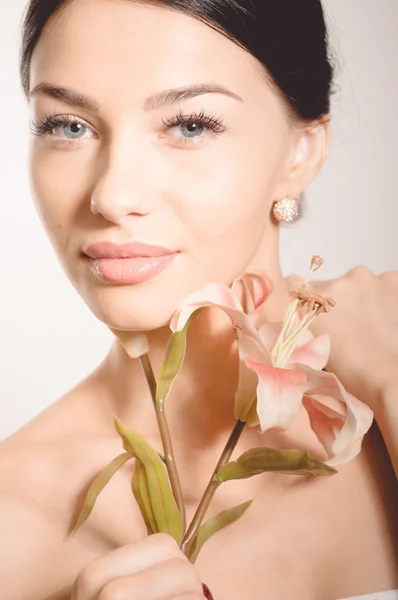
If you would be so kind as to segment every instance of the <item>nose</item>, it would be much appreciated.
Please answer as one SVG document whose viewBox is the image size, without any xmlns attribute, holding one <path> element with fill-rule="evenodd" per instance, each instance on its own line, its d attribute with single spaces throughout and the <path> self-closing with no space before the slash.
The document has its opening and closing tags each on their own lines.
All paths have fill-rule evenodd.
<svg viewBox="0 0 398 600">
<path fill-rule="evenodd" d="M 99 176 L 91 195 L 90 210 L 95 215 L 101 215 L 107 220 L 117 224 L 127 215 L 145 215 L 151 213 L 152 207 L 151 196 L 155 190 L 151 186 L 152 180 L 149 170 L 150 161 L 144 153 L 139 151 L 137 142 L 134 146 L 130 143 L 119 143 L 109 147 L 104 155 L 104 160 L 99 163 Z"/>
</svg>

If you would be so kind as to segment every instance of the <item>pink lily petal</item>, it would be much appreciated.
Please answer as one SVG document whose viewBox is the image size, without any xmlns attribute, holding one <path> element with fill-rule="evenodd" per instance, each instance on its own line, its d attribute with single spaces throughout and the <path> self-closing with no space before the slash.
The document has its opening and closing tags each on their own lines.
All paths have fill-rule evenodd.
<svg viewBox="0 0 398 600">
<path fill-rule="evenodd" d="M 305 329 L 301 334 L 299 339 L 297 343 L 297 348 L 299 348 L 309 343 L 314 339 L 314 335 L 312 333 L 309 329 Z"/>
<path fill-rule="evenodd" d="M 309 415 L 311 427 L 328 454 L 329 458 L 327 464 L 334 466 L 350 461 L 360 453 L 363 438 L 372 425 L 374 414 L 370 408 L 345 390 L 342 384 L 334 374 L 322 371 L 317 371 L 307 366 L 298 366 L 307 375 L 307 383 L 303 400 L 303 404 Z M 319 395 L 333 398 L 343 403 L 346 408 L 346 416 L 342 418 L 339 414 L 323 404 L 317 399 L 310 397 Z"/>
<path fill-rule="evenodd" d="M 269 322 L 263 324 L 258 330 L 259 336 L 264 346 L 270 351 L 273 349 L 281 331 L 282 327 L 282 322 Z"/>
<path fill-rule="evenodd" d="M 249 320 L 237 298 L 230 288 L 225 285 L 216 283 L 209 283 L 199 290 L 188 296 L 174 314 L 170 324 L 170 329 L 174 332 L 182 330 L 190 317 L 197 309 L 205 307 L 218 307 L 224 310 L 230 317 L 232 322 L 238 326 L 243 328 L 248 327 L 252 330 L 252 326 Z"/>
<path fill-rule="evenodd" d="M 270 352 L 266 349 L 262 343 L 257 330 L 253 328 L 253 330 L 248 329 L 236 331 L 238 343 L 238 351 L 240 360 L 245 361 L 249 359 L 257 363 L 260 363 L 266 365 L 273 366 L 273 360 Z"/>
<path fill-rule="evenodd" d="M 314 369 L 322 370 L 326 365 L 329 359 L 331 347 L 329 334 L 324 334 L 314 338 L 310 342 L 297 347 L 293 352 L 288 362 L 288 365 L 298 363 L 312 367 Z"/>
<path fill-rule="evenodd" d="M 187 297 L 174 315 L 171 321 L 170 327 L 173 332 L 180 331 L 184 328 L 191 315 L 199 308 L 214 307 L 222 309 L 229 317 L 235 330 L 238 342 L 239 355 L 241 359 L 248 355 L 259 361 L 265 361 L 268 365 L 271 361 L 269 353 L 263 346 L 257 332 L 248 315 L 244 313 L 243 309 L 235 295 L 230 288 L 222 284 L 211 283 L 206 285 L 200 290 Z"/>
<path fill-rule="evenodd" d="M 257 391 L 257 411 L 259 418 L 261 430 L 264 431 L 271 428 L 276 429 L 285 430 L 289 428 L 300 411 L 303 393 L 307 383 L 306 375 L 302 372 L 297 370 L 282 369 L 258 363 L 246 357 L 246 365 L 251 369 L 257 373 L 259 380 Z"/>
<path fill-rule="evenodd" d="M 270 351 L 273 349 L 281 332 L 283 326 L 283 322 L 268 322 L 263 324 L 262 324 L 260 328 L 258 329 L 260 338 L 265 347 Z M 314 336 L 311 331 L 307 329 L 302 332 L 297 344 L 298 349 L 314 340 Z M 301 362 L 297 360 L 293 362 Z"/>
<path fill-rule="evenodd" d="M 241 302 L 244 308 L 245 313 L 249 315 L 255 328 L 260 326 L 262 311 L 264 304 L 274 289 L 274 285 L 270 277 L 264 271 L 258 270 L 254 270 L 246 272 L 235 280 L 232 285 L 232 291 L 242 297 Z"/>
<path fill-rule="evenodd" d="M 314 398 L 304 395 L 303 398 L 303 405 L 307 411 L 312 429 L 321 443 L 329 457 L 332 455 L 332 447 L 334 442 L 345 423 L 345 417 L 336 411 L 326 406 Z"/>
</svg>

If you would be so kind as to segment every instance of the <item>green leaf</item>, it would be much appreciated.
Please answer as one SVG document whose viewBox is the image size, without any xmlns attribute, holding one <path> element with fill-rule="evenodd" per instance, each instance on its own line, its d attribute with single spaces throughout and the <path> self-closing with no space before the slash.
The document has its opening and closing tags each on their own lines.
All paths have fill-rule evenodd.
<svg viewBox="0 0 398 600">
<path fill-rule="evenodd" d="M 207 540 L 220 530 L 236 521 L 243 515 L 253 502 L 253 499 L 237 506 L 226 509 L 214 517 L 211 518 L 202 525 L 200 529 L 194 544 L 189 554 L 189 558 L 192 564 L 195 562 L 202 547 Z"/>
<path fill-rule="evenodd" d="M 129 452 L 125 452 L 114 459 L 96 478 L 91 485 L 86 495 L 83 507 L 79 515 L 76 523 L 71 534 L 73 535 L 87 519 L 93 510 L 97 497 L 113 476 L 128 460 L 132 458 L 131 454 Z"/>
<path fill-rule="evenodd" d="M 180 546 L 182 540 L 183 530 L 182 518 L 172 491 L 166 468 L 157 451 L 151 447 L 149 443 L 136 433 L 128 428 L 115 416 L 115 425 L 116 429 L 123 440 L 124 448 L 143 463 L 145 470 L 148 491 L 153 513 L 158 531 L 168 533 L 174 537 Z"/>
<path fill-rule="evenodd" d="M 133 493 L 138 504 L 147 529 L 148 535 L 150 535 L 158 532 L 156 521 L 154 516 L 150 498 L 145 468 L 141 460 L 136 457 L 131 485 Z"/>
<path fill-rule="evenodd" d="M 328 476 L 336 474 L 338 471 L 308 453 L 309 452 L 298 450 L 280 450 L 272 448 L 255 448 L 246 452 L 234 462 L 229 462 L 220 469 L 214 478 L 219 481 L 248 478 L 266 472 L 278 472 L 286 474 Z"/>
<path fill-rule="evenodd" d="M 164 361 L 162 365 L 157 385 L 156 402 L 159 405 L 164 402 L 171 388 L 172 384 L 178 373 L 182 365 L 185 356 L 186 348 L 186 326 L 181 331 L 173 333 L 171 336 L 166 349 L 166 353 Z"/>
<path fill-rule="evenodd" d="M 203 309 L 201 308 L 195 311 L 189 318 L 183 329 L 178 332 L 174 332 L 169 339 L 166 349 L 165 358 L 163 363 L 161 369 L 157 384 L 156 399 L 156 403 L 159 405 L 163 404 L 182 365 L 186 351 L 186 339 L 188 328 L 192 321 Z"/>
</svg>

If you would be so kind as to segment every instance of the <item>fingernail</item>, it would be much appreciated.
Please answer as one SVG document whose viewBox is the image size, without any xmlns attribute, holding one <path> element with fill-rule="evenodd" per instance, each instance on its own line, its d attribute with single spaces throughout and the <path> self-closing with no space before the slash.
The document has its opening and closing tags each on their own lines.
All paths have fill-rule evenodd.
<svg viewBox="0 0 398 600">
<path fill-rule="evenodd" d="M 204 596 L 209 600 L 214 600 L 214 599 L 208 587 L 203 583 L 202 582 L 203 592 Z"/>
</svg>

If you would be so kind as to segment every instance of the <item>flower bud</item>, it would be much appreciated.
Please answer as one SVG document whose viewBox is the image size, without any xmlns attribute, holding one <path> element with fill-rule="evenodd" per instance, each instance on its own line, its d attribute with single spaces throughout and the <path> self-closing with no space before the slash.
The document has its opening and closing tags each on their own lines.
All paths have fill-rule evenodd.
<svg viewBox="0 0 398 600">
<path fill-rule="evenodd" d="M 149 351 L 149 344 L 147 336 L 144 332 L 128 331 L 122 331 L 116 330 L 109 328 L 119 340 L 124 349 L 130 358 L 135 359 L 148 353 Z"/>
</svg>

